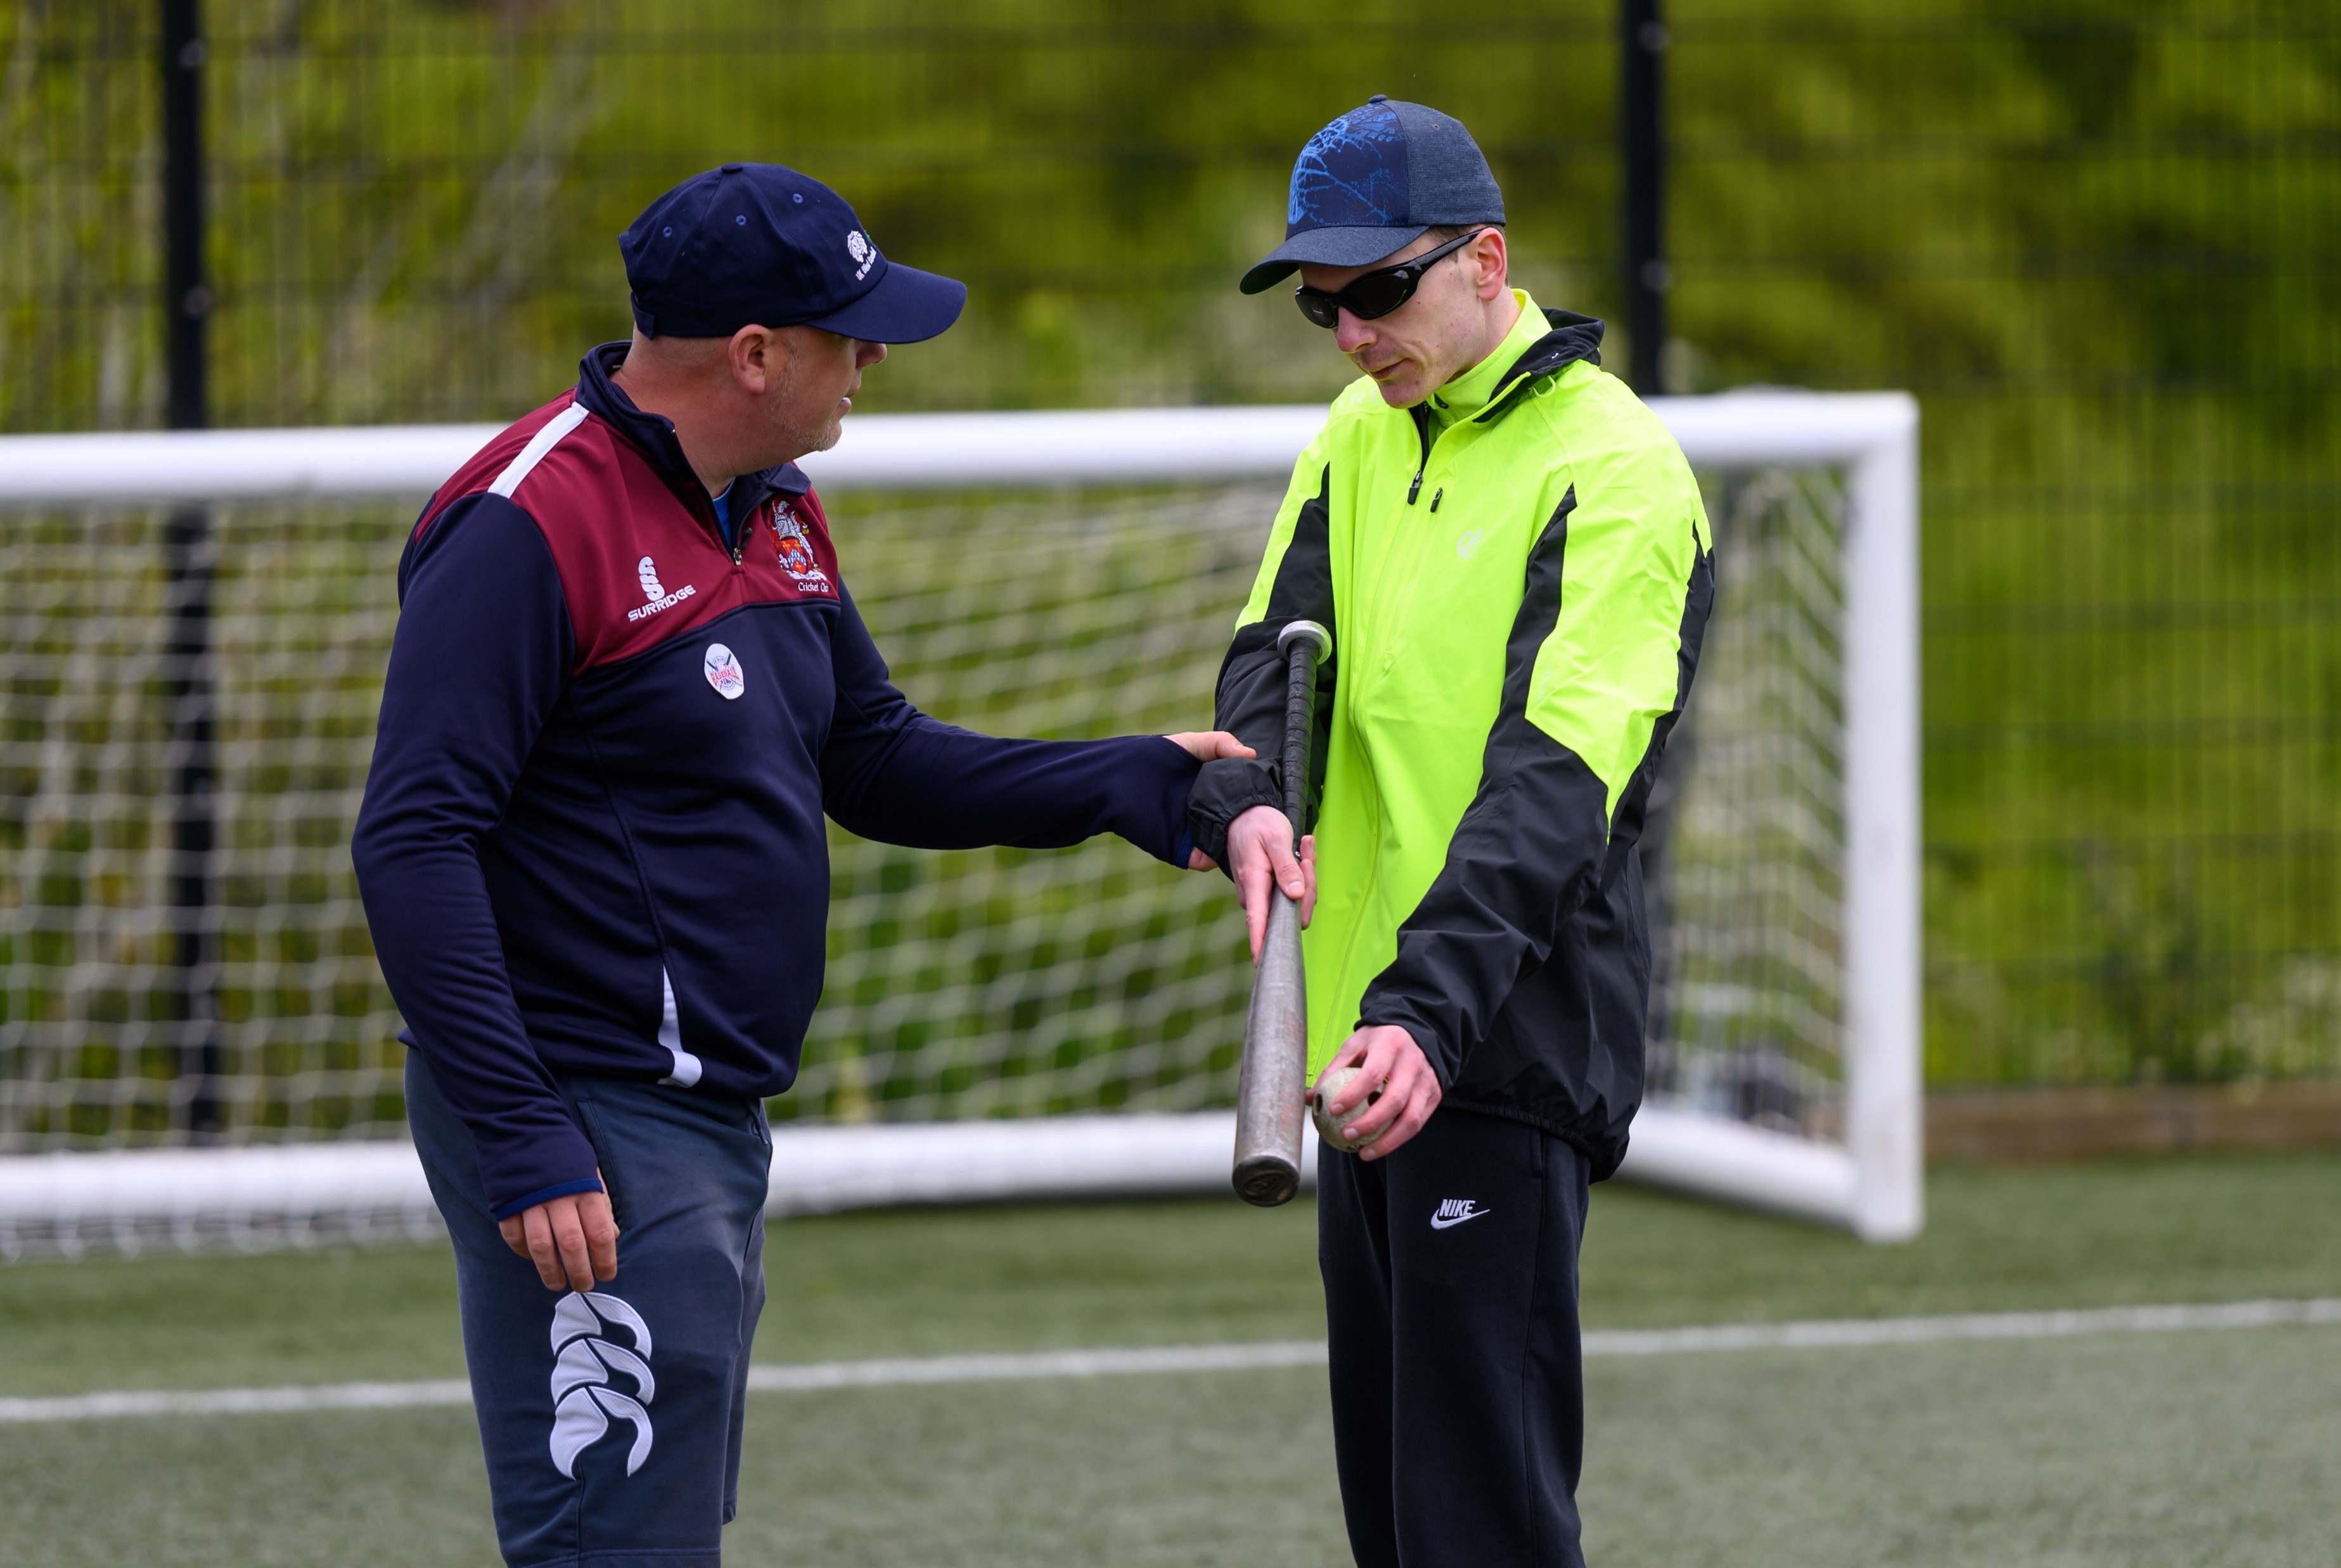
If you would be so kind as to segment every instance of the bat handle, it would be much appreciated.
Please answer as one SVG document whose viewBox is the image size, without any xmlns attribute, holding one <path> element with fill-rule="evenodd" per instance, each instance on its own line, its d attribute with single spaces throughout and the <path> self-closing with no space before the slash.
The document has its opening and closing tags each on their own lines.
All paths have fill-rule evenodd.
<svg viewBox="0 0 2341 1568">
<path fill-rule="evenodd" d="M 1296 619 L 1280 630 L 1276 646 L 1287 660 L 1286 720 L 1280 758 L 1285 812 L 1291 828 L 1296 856 L 1306 828 L 1306 801 L 1310 770 L 1310 754 L 1315 722 L 1316 668 L 1330 654 L 1332 634 L 1317 622 Z"/>
</svg>

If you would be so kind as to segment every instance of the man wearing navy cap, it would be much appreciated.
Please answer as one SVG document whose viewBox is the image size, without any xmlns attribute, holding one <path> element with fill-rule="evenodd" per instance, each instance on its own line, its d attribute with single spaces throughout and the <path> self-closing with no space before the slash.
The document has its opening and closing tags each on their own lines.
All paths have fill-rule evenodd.
<svg viewBox="0 0 2341 1568">
<path fill-rule="evenodd" d="M 1583 1446 L 1576 1269 L 1589 1185 L 1617 1169 L 1640 1094 L 1649 955 L 1636 842 L 1667 736 L 1689 693 L 1713 586 L 1698 485 L 1666 429 L 1599 363 L 1601 323 L 1538 306 L 1509 283 L 1502 194 L 1469 132 L 1439 111 L 1376 96 L 1311 137 L 1291 174 L 1286 241 L 1241 281 L 1255 294 L 1300 272 L 1297 305 L 1360 371 L 1297 465 L 1218 684 L 1219 721 L 1262 754 L 1206 762 L 1190 807 L 1197 849 L 1231 868 L 1258 948 L 1269 880 L 1298 873 L 1276 763 L 1287 680 L 1277 634 L 1299 618 L 1332 629 L 1334 655 L 1319 668 L 1321 779 L 1312 779 L 1318 905 L 1303 942 L 1313 1068 L 1335 1117 L 1377 1096 L 1320 1158 L 1320 1256 L 1327 1299 L 1336 1453 L 1350 1540 L 1366 1568 L 1582 1564 L 1575 1494 Z"/>
<path fill-rule="evenodd" d="M 406 1021 L 408 1119 L 455 1250 L 466 1354 L 504 1558 L 513 1564 L 712 1565 L 734 1511 L 748 1353 L 763 1298 L 762 1220 L 771 1146 L 762 1100 L 790 1088 L 822 980 L 829 878 L 823 815 L 868 838 L 924 848 L 1060 847 L 1110 831 L 1174 864 L 1190 864 L 1186 804 L 1200 759 L 1250 754 L 1216 733 L 1070 743 L 991 739 L 926 718 L 896 690 L 843 582 L 822 505 L 792 459 L 834 443 L 862 375 L 894 344 L 934 337 L 960 314 L 963 285 L 889 261 L 832 191 L 782 166 L 732 164 L 669 191 L 622 236 L 636 332 L 586 354 L 576 387 L 514 424 L 470 460 L 425 507 L 400 565 L 402 608 L 354 857 L 382 968 Z"/>
</svg>

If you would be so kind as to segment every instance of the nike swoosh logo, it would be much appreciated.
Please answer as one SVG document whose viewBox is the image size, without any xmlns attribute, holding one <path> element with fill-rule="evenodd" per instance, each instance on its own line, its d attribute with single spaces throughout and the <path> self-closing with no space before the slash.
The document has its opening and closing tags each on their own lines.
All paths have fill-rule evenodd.
<svg viewBox="0 0 2341 1568">
<path fill-rule="evenodd" d="M 1478 1210 L 1449 1217 L 1433 1217 L 1430 1221 L 1431 1227 L 1436 1230 L 1444 1230 L 1469 1221 L 1486 1216 L 1493 1211 Z"/>
</svg>

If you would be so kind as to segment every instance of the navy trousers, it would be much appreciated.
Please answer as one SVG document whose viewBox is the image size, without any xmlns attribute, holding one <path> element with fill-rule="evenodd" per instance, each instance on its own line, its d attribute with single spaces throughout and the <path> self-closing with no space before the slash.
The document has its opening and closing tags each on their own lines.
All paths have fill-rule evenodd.
<svg viewBox="0 0 2341 1568">
<path fill-rule="evenodd" d="M 1584 1442 L 1577 1265 L 1589 1196 L 1587 1159 L 1568 1142 L 1512 1120 L 1444 1107 L 1400 1151 L 1372 1163 L 1320 1146 L 1320 1259 L 1327 1299 L 1336 1459 L 1352 1555 L 1362 1568 L 1583 1568 L 1576 1499 Z"/>
<path fill-rule="evenodd" d="M 486 1203 L 469 1133 L 444 1104 L 420 1054 L 410 1053 L 405 1075 L 410 1123 L 431 1186 L 453 1241 L 465 1351 L 503 1555 L 511 1568 L 716 1568 L 722 1527 L 735 1515 L 748 1355 L 765 1295 L 762 1256 L 771 1142 L 762 1106 L 655 1085 L 566 1076 L 558 1087 L 595 1149 L 621 1231 L 616 1278 L 586 1294 L 545 1289 L 533 1264 L 507 1248 Z"/>
</svg>

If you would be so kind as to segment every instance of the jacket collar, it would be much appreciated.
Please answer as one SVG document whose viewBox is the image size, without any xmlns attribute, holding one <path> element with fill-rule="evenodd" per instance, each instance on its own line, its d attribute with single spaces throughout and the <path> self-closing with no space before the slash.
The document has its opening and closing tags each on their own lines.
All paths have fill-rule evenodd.
<svg viewBox="0 0 2341 1568">
<path fill-rule="evenodd" d="M 1491 424 L 1517 403 L 1523 389 L 1581 359 L 1598 366 L 1600 362 L 1599 351 L 1605 329 L 1601 320 L 1570 312 L 1549 309 L 1541 312 L 1552 329 L 1528 347 L 1507 371 L 1486 405 L 1471 419 Z"/>
<path fill-rule="evenodd" d="M 712 527 L 712 501 L 683 454 L 671 420 L 641 410 L 609 376 L 623 361 L 630 344 L 622 341 L 597 345 L 583 357 L 575 393 L 577 402 L 610 424 L 643 453 L 672 492 Z M 738 476 L 733 484 L 731 509 L 733 519 L 744 519 L 772 493 L 800 497 L 810 489 L 810 480 L 794 462 Z"/>
</svg>

